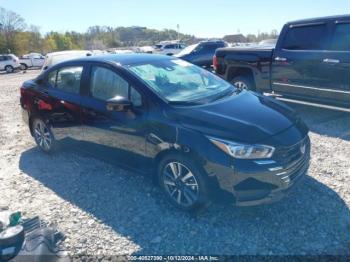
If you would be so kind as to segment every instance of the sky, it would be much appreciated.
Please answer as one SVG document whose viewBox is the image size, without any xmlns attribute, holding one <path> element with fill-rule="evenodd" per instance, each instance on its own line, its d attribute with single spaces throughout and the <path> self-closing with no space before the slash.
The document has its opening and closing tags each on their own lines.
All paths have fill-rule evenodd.
<svg viewBox="0 0 350 262">
<path fill-rule="evenodd" d="M 27 24 L 39 26 L 41 32 L 57 31 L 61 32 L 72 31 L 85 32 L 89 26 L 98 25 L 103 25 L 115 27 L 122 26 L 143 26 L 155 29 L 176 29 L 179 23 L 181 33 L 191 34 L 200 37 L 222 37 L 228 34 L 243 33 L 243 34 L 263 32 L 269 32 L 274 29 L 279 31 L 285 22 L 305 18 L 342 14 L 350 14 L 350 0 L 293 0 L 289 1 L 275 0 L 167 0 L 93 0 L 4 0 L 0 0 L 0 6 L 20 14 L 25 20 Z"/>
</svg>

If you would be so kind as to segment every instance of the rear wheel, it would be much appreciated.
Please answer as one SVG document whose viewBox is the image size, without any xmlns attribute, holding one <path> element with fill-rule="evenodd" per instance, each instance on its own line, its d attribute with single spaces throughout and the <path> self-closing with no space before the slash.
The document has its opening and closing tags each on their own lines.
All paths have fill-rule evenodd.
<svg viewBox="0 0 350 262">
<path fill-rule="evenodd" d="M 207 184 L 205 176 L 195 164 L 190 160 L 179 154 L 171 154 L 164 157 L 159 164 L 158 175 L 160 185 L 170 203 L 183 210 L 193 210 L 201 207 L 208 203 L 208 195 Z"/>
<path fill-rule="evenodd" d="M 39 148 L 46 153 L 50 153 L 53 151 L 54 147 L 54 142 L 55 144 L 54 138 L 50 129 L 46 123 L 41 119 L 40 118 L 36 118 L 35 120 L 34 118 L 32 125 L 32 129 L 35 141 Z"/>
<path fill-rule="evenodd" d="M 232 81 L 232 85 L 233 83 L 238 89 L 243 90 L 253 90 L 254 92 L 255 88 L 253 82 L 248 77 L 238 76 L 239 77 L 235 77 Z"/>
<path fill-rule="evenodd" d="M 23 71 L 28 69 L 28 66 L 25 64 L 21 64 L 20 68 L 22 69 L 20 70 L 24 70 Z"/>
<path fill-rule="evenodd" d="M 6 73 L 10 73 L 14 72 L 14 68 L 10 65 L 6 65 L 8 66 L 5 66 L 5 69 Z"/>
</svg>

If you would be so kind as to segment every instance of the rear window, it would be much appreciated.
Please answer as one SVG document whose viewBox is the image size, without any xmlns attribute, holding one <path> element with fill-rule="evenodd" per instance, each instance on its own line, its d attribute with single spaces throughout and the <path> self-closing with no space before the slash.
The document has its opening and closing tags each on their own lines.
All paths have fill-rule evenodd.
<svg viewBox="0 0 350 262">
<path fill-rule="evenodd" d="M 337 24 L 335 27 L 335 28 L 331 44 L 331 50 L 340 51 L 350 51 L 350 23 L 344 23 L 342 24 Z"/>
<path fill-rule="evenodd" d="M 325 46 L 327 35 L 327 29 L 326 24 L 318 24 L 320 25 L 297 26 L 289 28 L 284 40 L 282 47 L 283 49 L 292 50 L 323 50 Z"/>
</svg>

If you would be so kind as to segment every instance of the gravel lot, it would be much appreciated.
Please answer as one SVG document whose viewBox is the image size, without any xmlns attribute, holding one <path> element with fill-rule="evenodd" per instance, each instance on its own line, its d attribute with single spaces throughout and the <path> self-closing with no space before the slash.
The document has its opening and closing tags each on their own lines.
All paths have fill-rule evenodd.
<svg viewBox="0 0 350 262">
<path fill-rule="evenodd" d="M 67 238 L 64 244 L 71 254 L 111 255 L 118 254 L 262 254 L 300 255 L 305 254 L 350 254 L 350 114 L 302 106 L 293 106 L 300 113 L 311 129 L 312 151 L 312 159 L 309 175 L 293 192 L 288 198 L 276 204 L 251 208 L 240 208 L 215 204 L 206 211 L 196 215 L 184 213 L 175 209 L 164 200 L 161 193 L 150 179 L 140 174 L 121 169 L 113 164 L 100 161 L 73 150 L 62 150 L 51 156 L 43 154 L 36 148 L 27 128 L 22 122 L 19 108 L 19 87 L 24 80 L 32 78 L 40 72 L 32 70 L 26 73 L 0 74 L 0 206 L 9 206 L 10 210 L 21 210 L 28 217 L 37 215 L 56 224 L 66 234 Z"/>
</svg>

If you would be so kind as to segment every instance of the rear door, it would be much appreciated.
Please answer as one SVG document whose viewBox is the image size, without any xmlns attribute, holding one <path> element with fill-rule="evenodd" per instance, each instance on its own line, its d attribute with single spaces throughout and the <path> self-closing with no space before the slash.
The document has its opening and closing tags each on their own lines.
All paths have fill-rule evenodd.
<svg viewBox="0 0 350 262">
<path fill-rule="evenodd" d="M 41 97 L 38 97 L 34 102 L 49 121 L 52 126 L 53 132 L 56 139 L 71 138 L 77 140 L 82 140 L 82 129 L 80 117 L 81 88 L 84 84 L 83 78 L 85 70 L 83 65 L 79 64 L 75 64 L 61 67 L 48 73 L 43 85 L 39 89 L 41 92 Z"/>
<path fill-rule="evenodd" d="M 319 95 L 325 97 L 332 102 L 343 103 L 350 106 L 350 19 L 344 20 L 340 20 L 332 21 L 332 34 L 330 44 L 322 64 L 322 71 L 327 79 L 322 87 L 319 91 Z"/>
<path fill-rule="evenodd" d="M 326 22 L 314 22 L 316 23 L 293 24 L 286 26 L 281 34 L 281 38 L 274 53 L 272 64 L 272 86 L 273 90 L 282 93 L 298 96 L 305 98 L 321 98 L 319 89 L 324 87 L 328 79 L 324 71 L 323 61 L 327 58 L 326 50 L 329 42 L 330 32 L 330 25 Z"/>
</svg>

